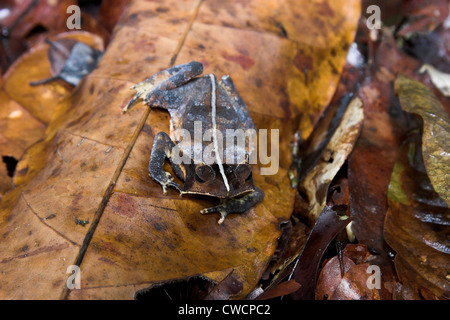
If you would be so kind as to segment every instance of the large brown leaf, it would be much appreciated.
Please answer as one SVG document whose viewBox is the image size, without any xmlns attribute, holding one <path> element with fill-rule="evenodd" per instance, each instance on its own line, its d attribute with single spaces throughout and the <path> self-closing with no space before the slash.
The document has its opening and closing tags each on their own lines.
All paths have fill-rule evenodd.
<svg viewBox="0 0 450 320">
<path fill-rule="evenodd" d="M 396 92 L 399 96 L 401 107 L 406 111 L 420 116 L 423 120 L 423 125 L 422 148 L 424 164 L 434 189 L 445 202 L 450 206 L 450 173 L 449 169 L 450 157 L 450 120 L 439 101 L 428 88 L 419 82 L 406 77 L 400 74 L 395 83 L 395 88 Z"/>
<path fill-rule="evenodd" d="M 159 1 L 153 2 L 133 1 L 114 30 L 114 36 L 98 68 L 79 85 L 71 98 L 58 104 L 44 140 L 30 148 L 18 165 L 14 182 L 18 187 L 1 199 L 0 230 L 2 234 L 0 268 L 3 280 L 0 298 L 133 298 L 137 290 L 159 283 L 200 275 L 219 283 L 234 269 L 233 277 L 243 284 L 243 289 L 235 298 L 245 297 L 255 286 L 273 254 L 280 233 L 279 224 L 288 219 L 293 209 L 294 193 L 286 174 L 290 161 L 290 142 L 292 134 L 300 127 L 306 137 L 312 129 L 312 125 L 329 102 L 334 91 L 345 60 L 346 51 L 353 38 L 359 13 L 359 1 L 351 1 L 344 8 L 337 2 L 309 1 L 276 2 L 272 1 Z M 249 108 L 258 129 L 280 129 L 280 169 L 275 176 L 260 176 L 258 165 L 254 169 L 255 184 L 263 189 L 266 195 L 265 200 L 243 215 L 230 215 L 222 225 L 218 225 L 216 215 L 204 216 L 199 214 L 200 209 L 213 204 L 212 200 L 180 197 L 172 190 L 164 197 L 159 185 L 148 176 L 147 167 L 153 138 L 157 132 L 169 130 L 168 114 L 160 110 L 151 110 L 145 106 L 137 106 L 124 115 L 120 112 L 133 94 L 129 87 L 162 69 L 196 59 L 204 64 L 206 73 L 229 74 Z M 67 266 L 75 264 L 81 267 L 81 290 L 69 290 L 65 287 Z M 84 227 L 74 219 L 89 221 Z"/>
</svg>

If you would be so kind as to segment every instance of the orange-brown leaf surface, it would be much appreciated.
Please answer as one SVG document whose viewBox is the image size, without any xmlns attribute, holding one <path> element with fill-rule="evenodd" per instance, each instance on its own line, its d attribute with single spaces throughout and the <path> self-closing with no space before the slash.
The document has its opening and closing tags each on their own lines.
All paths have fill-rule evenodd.
<svg viewBox="0 0 450 320">
<path fill-rule="evenodd" d="M 5 280 L 1 285 L 0 298 L 133 298 L 137 291 L 161 283 L 200 275 L 218 283 L 233 271 L 233 277 L 243 284 L 243 290 L 233 298 L 243 298 L 255 287 L 272 256 L 280 234 L 279 224 L 289 219 L 294 206 L 294 192 L 286 175 L 290 164 L 290 145 L 292 134 L 300 128 L 307 138 L 315 121 L 332 98 L 344 64 L 347 50 L 353 39 L 360 10 L 359 1 L 348 1 L 345 7 L 335 1 L 171 1 L 132 1 L 114 30 L 112 38 L 99 66 L 78 85 L 70 97 L 57 103 L 43 140 L 29 148 L 17 166 L 14 182 L 17 187 L 3 197 L 0 209 L 0 273 Z M 279 150 L 272 146 L 272 152 L 280 152 L 280 170 L 273 176 L 261 176 L 257 165 L 254 169 L 255 184 L 265 191 L 265 200 L 244 214 L 230 214 L 222 225 L 217 225 L 217 215 L 200 215 L 201 209 L 215 204 L 213 200 L 179 196 L 173 189 L 164 196 L 160 186 L 148 176 L 147 168 L 154 137 L 159 131 L 169 131 L 169 115 L 163 111 L 138 104 L 125 115 L 120 112 L 133 95 L 130 86 L 171 65 L 185 63 L 193 60 L 203 62 L 205 74 L 230 75 L 247 106 L 258 129 L 280 129 Z M 81 266 L 81 290 L 69 290 L 66 286 L 68 265 Z M 84 226 L 76 223 L 76 219 L 90 222 Z"/>
</svg>

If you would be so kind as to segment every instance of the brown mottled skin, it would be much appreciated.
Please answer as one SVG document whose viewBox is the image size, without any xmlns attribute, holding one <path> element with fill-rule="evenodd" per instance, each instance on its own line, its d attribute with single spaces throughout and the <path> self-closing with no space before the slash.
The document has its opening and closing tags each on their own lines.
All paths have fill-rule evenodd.
<svg viewBox="0 0 450 320">
<path fill-rule="evenodd" d="M 166 109 L 171 115 L 171 129 L 170 136 L 164 132 L 159 132 L 155 137 L 149 164 L 149 173 L 152 178 L 161 184 L 165 194 L 168 185 L 177 189 L 183 194 L 196 194 L 212 196 L 220 199 L 220 204 L 214 207 L 201 210 L 201 213 L 219 212 L 221 217 L 218 223 L 222 223 L 228 213 L 242 213 L 248 210 L 264 198 L 264 192 L 253 184 L 252 172 L 248 160 L 249 149 L 246 144 L 246 150 L 239 150 L 246 153 L 245 161 L 239 163 L 235 161 L 230 164 L 222 164 L 220 160 L 210 164 L 193 162 L 195 144 L 202 143 L 201 151 L 212 141 L 194 141 L 194 122 L 201 121 L 202 137 L 205 131 L 214 127 L 212 119 L 212 100 L 215 104 L 215 127 L 225 137 L 226 129 L 256 129 L 244 102 L 237 92 L 230 77 L 224 75 L 219 83 L 213 75 L 198 77 L 203 71 L 203 65 L 195 61 L 191 62 L 164 70 L 133 86 L 137 93 L 123 110 L 125 113 L 133 103 L 141 98 L 150 106 Z M 192 139 L 189 143 L 188 151 L 189 163 L 178 164 L 172 161 L 172 149 L 176 146 L 175 142 L 176 138 L 174 133 L 175 129 L 186 129 L 191 135 Z M 168 158 L 176 175 L 184 182 L 183 187 L 176 183 L 171 175 L 163 170 L 163 164 Z"/>
</svg>

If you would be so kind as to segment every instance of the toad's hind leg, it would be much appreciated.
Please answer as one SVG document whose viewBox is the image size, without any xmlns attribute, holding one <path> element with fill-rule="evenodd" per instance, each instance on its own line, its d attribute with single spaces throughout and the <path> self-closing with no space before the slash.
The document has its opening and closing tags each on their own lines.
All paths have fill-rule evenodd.
<svg viewBox="0 0 450 320">
<path fill-rule="evenodd" d="M 173 181 L 174 179 L 171 174 L 163 170 L 164 163 L 166 159 L 169 159 L 172 167 L 175 173 L 179 178 L 184 179 L 184 174 L 179 164 L 173 163 L 171 160 L 171 152 L 175 145 L 173 141 L 170 138 L 167 133 L 163 132 L 159 132 L 155 137 L 148 168 L 150 176 L 159 183 L 160 183 L 163 189 L 163 193 L 166 194 L 167 190 L 167 186 L 171 186 L 177 188 L 181 192 L 182 189 L 180 185 Z"/>
<path fill-rule="evenodd" d="M 256 204 L 261 201 L 262 201 L 265 195 L 263 191 L 256 186 L 254 191 L 239 198 L 233 198 L 225 200 L 221 200 L 221 203 L 217 206 L 201 210 L 200 212 L 203 214 L 217 212 L 221 214 L 221 218 L 219 219 L 218 224 L 221 224 L 229 213 L 241 213 L 245 212 L 251 208 Z"/>
</svg>

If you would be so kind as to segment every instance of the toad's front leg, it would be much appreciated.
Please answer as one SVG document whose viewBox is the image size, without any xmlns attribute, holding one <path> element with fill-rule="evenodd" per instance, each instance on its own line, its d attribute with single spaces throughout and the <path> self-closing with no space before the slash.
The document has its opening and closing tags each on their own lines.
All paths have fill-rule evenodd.
<svg viewBox="0 0 450 320">
<path fill-rule="evenodd" d="M 222 224 L 226 216 L 230 213 L 241 213 L 245 212 L 251 208 L 259 202 L 262 201 L 265 195 L 263 191 L 256 186 L 253 192 L 247 194 L 240 198 L 234 198 L 222 200 L 220 204 L 214 207 L 204 209 L 200 211 L 202 214 L 218 212 L 221 214 L 221 218 L 218 220 L 218 224 Z"/>
<path fill-rule="evenodd" d="M 181 192 L 181 186 L 173 181 L 174 179 L 171 174 L 163 170 L 164 163 L 166 158 L 170 160 L 173 169 L 175 173 L 179 178 L 184 179 L 184 174 L 179 164 L 177 164 L 171 161 L 172 157 L 171 152 L 175 145 L 168 135 L 164 132 L 159 132 L 155 137 L 148 168 L 150 176 L 159 183 L 160 183 L 163 189 L 163 193 L 166 194 L 167 190 L 167 186 L 171 186 L 177 188 Z"/>
</svg>

